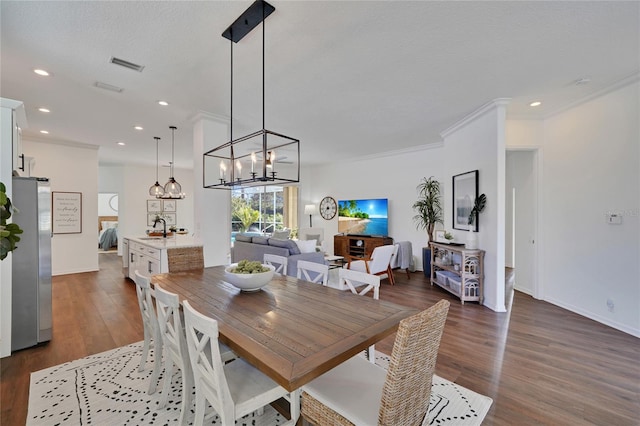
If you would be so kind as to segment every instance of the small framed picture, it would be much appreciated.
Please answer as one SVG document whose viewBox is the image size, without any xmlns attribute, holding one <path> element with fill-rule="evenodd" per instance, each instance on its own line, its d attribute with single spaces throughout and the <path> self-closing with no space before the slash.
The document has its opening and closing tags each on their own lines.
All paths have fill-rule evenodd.
<svg viewBox="0 0 640 426">
<path fill-rule="evenodd" d="M 444 230 L 435 230 L 434 233 L 434 238 L 436 242 L 442 243 L 446 243 L 449 242 L 445 239 L 445 235 L 446 231 Z"/>
<path fill-rule="evenodd" d="M 177 223 L 176 213 L 165 213 L 161 216 L 165 219 L 167 227 L 171 226 L 175 226 Z"/>
<path fill-rule="evenodd" d="M 156 218 L 156 217 L 160 215 L 157 213 L 148 213 L 147 216 L 147 226 L 153 226 Z"/>
<path fill-rule="evenodd" d="M 162 211 L 165 212 L 176 212 L 176 200 L 162 200 Z"/>
<path fill-rule="evenodd" d="M 147 200 L 147 212 L 150 213 L 160 213 L 162 210 L 162 200 Z"/>
</svg>

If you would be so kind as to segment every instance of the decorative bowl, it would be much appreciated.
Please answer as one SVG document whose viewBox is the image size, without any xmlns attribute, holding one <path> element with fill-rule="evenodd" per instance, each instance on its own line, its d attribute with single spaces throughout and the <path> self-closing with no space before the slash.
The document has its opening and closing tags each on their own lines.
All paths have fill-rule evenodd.
<svg viewBox="0 0 640 426">
<path fill-rule="evenodd" d="M 238 263 L 233 263 L 225 268 L 225 276 L 224 280 L 244 292 L 251 292 L 258 291 L 268 283 L 270 282 L 274 275 L 275 267 L 272 265 L 263 264 L 262 266 L 268 268 L 269 271 L 251 274 L 242 274 L 230 272 L 229 271 L 237 267 Z"/>
</svg>

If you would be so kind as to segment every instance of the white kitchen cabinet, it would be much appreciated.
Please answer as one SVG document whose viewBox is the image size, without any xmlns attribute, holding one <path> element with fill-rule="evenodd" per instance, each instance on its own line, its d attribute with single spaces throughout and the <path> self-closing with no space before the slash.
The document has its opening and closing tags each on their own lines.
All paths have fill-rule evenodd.
<svg viewBox="0 0 640 426">
<path fill-rule="evenodd" d="M 176 249 L 194 248 L 194 250 L 202 250 L 202 243 L 195 239 L 190 237 L 175 236 L 171 238 L 151 238 L 145 237 L 139 238 L 131 237 L 123 238 L 123 272 L 125 277 L 134 278 L 136 269 L 144 276 L 149 277 L 156 274 L 169 272 L 169 257 L 173 255 L 179 255 L 182 251 Z"/>
</svg>

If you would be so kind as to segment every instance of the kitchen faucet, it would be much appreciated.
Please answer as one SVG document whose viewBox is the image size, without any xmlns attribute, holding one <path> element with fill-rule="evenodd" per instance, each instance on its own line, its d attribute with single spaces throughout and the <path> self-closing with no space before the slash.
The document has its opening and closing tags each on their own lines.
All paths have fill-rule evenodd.
<svg viewBox="0 0 640 426">
<path fill-rule="evenodd" d="M 163 238 L 167 238 L 166 222 L 165 219 L 156 216 L 155 220 L 154 218 L 154 223 L 153 228 L 155 229 L 158 222 L 162 221 L 163 225 Z"/>
</svg>

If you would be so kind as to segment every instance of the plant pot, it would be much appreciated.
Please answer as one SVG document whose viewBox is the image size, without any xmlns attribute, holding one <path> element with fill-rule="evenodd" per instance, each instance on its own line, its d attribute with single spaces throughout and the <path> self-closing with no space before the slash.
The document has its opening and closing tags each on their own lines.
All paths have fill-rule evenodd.
<svg viewBox="0 0 640 426">
<path fill-rule="evenodd" d="M 478 247 L 478 238 L 477 233 L 472 230 L 470 230 L 467 235 L 465 246 L 466 249 L 477 249 Z"/>
</svg>

